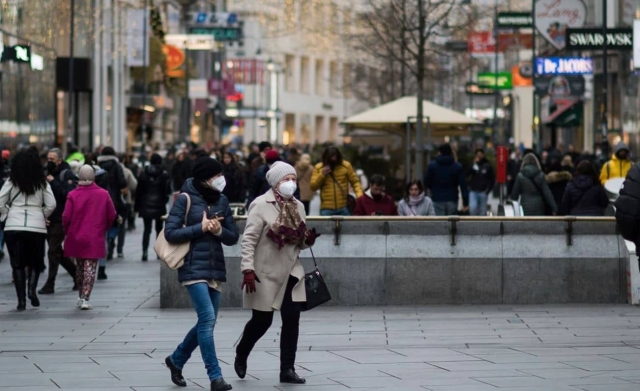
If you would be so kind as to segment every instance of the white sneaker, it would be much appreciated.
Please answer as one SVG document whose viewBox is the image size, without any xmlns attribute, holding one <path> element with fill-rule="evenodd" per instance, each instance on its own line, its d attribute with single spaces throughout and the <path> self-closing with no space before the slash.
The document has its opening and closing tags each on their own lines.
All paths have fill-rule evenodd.
<svg viewBox="0 0 640 391">
<path fill-rule="evenodd" d="M 82 304 L 83 299 L 82 298 L 78 298 L 77 301 L 77 307 L 80 308 Z"/>
<path fill-rule="evenodd" d="M 82 310 L 91 310 L 93 307 L 90 305 L 88 300 L 86 300 L 82 299 L 82 302 L 80 308 Z"/>
</svg>

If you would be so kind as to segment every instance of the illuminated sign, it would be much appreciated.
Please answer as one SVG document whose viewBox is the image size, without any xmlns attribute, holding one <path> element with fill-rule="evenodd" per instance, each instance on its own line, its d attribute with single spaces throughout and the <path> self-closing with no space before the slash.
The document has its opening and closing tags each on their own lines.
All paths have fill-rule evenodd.
<svg viewBox="0 0 640 391">
<path fill-rule="evenodd" d="M 31 63 L 31 50 L 30 46 L 26 45 L 14 45 L 16 46 L 5 47 L 2 55 L 1 62 L 5 62 L 10 61 L 21 63 Z"/>
<path fill-rule="evenodd" d="M 536 58 L 535 67 L 535 71 L 536 75 L 587 75 L 593 73 L 593 62 L 591 58 L 572 58 L 551 57 L 547 58 Z"/>
<path fill-rule="evenodd" d="M 486 72 L 482 73 L 478 73 L 477 79 L 479 87 L 491 88 L 496 89 L 496 85 L 498 90 L 507 90 L 512 89 L 512 76 L 511 72 L 498 72 L 497 77 L 495 73 L 491 72 Z"/>
</svg>

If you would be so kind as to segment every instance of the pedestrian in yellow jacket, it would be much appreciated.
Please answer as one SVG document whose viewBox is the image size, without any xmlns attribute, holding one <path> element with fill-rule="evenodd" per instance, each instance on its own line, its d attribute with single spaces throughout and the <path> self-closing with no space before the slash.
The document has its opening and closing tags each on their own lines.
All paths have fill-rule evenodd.
<svg viewBox="0 0 640 391">
<path fill-rule="evenodd" d="M 362 196 L 363 192 L 359 179 L 350 163 L 344 160 L 340 151 L 335 147 L 328 147 L 323 154 L 322 162 L 316 165 L 313 172 L 310 185 L 312 191 L 316 191 L 321 190 L 321 216 L 334 216 L 336 215 L 347 216 L 351 215 L 347 204 L 350 184 L 356 194 L 356 198 Z"/>
<path fill-rule="evenodd" d="M 610 179 L 622 177 L 624 179 L 632 166 L 629 156 L 629 151 L 627 145 L 621 141 L 616 147 L 612 159 L 603 166 L 600 176 L 600 180 L 603 185 Z"/>
</svg>

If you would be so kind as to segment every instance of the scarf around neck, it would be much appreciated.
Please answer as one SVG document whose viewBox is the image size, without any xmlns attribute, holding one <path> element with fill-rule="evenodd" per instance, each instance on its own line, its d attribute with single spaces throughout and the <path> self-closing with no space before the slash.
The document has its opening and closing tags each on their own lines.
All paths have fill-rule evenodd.
<svg viewBox="0 0 640 391">
<path fill-rule="evenodd" d="M 273 192 L 280 210 L 275 222 L 271 226 L 266 235 L 281 249 L 286 245 L 296 245 L 300 243 L 304 240 L 306 231 L 306 225 L 299 213 L 297 203 L 294 197 L 288 199 L 279 194 L 274 188 Z"/>
<path fill-rule="evenodd" d="M 212 188 L 210 186 L 203 182 L 198 181 L 194 179 L 193 184 L 194 187 L 204 199 L 208 204 L 215 204 L 219 201 L 221 193 L 219 191 Z"/>
<path fill-rule="evenodd" d="M 409 205 L 412 206 L 416 206 L 420 204 L 424 201 L 425 197 L 425 195 L 424 193 L 420 193 L 418 196 L 414 197 L 415 196 L 410 196 L 408 202 Z"/>
</svg>

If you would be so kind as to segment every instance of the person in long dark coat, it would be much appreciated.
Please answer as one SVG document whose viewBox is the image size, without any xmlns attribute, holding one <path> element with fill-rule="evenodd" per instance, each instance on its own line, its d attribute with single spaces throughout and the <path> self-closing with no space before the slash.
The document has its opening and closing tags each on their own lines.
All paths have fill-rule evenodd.
<svg viewBox="0 0 640 391">
<path fill-rule="evenodd" d="M 519 199 L 525 216 L 543 216 L 548 214 L 548 210 L 554 216 L 557 212 L 557 207 L 552 193 L 546 181 L 538 159 L 532 154 L 527 154 L 524 158 L 520 172 L 517 176 L 511 196 L 514 201 Z"/>
</svg>

